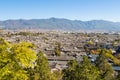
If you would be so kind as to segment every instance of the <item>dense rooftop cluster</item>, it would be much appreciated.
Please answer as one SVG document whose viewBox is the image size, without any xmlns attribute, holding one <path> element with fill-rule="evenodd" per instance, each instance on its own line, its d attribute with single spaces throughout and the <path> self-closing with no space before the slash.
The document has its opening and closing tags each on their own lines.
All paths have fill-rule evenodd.
<svg viewBox="0 0 120 80">
<path fill-rule="evenodd" d="M 0 36 L 7 41 L 12 44 L 18 43 L 21 42 L 31 42 L 35 47 L 35 52 L 39 52 L 41 50 L 48 60 L 51 72 L 57 71 L 61 71 L 69 67 L 67 63 L 72 60 L 76 60 L 79 64 L 80 63 L 85 59 L 83 57 L 85 56 L 90 60 L 92 65 L 96 65 L 96 61 L 100 54 L 103 49 L 105 52 L 106 61 L 111 65 L 113 70 L 117 72 L 116 74 L 117 76 L 120 70 L 120 37 L 119 33 L 87 33 L 73 32 L 55 31 L 39 31 L 35 30 L 27 31 L 21 31 L 17 30 L 13 31 L 13 30 L 6 31 L 1 30 L 0 32 Z"/>
</svg>

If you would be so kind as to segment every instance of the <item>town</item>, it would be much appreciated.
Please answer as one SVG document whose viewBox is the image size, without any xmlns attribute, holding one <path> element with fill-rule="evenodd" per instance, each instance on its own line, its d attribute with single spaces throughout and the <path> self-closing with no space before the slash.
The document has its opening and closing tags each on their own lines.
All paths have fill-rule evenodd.
<svg viewBox="0 0 120 80">
<path fill-rule="evenodd" d="M 57 70 L 57 71 L 61 70 L 60 71 L 67 67 L 67 65 L 66 65 L 68 61 L 75 59 L 78 61 L 80 61 L 82 60 L 81 56 L 88 56 L 88 58 L 92 61 L 90 62 L 94 62 L 97 56 L 98 56 L 97 51 L 102 48 L 102 49 L 106 49 L 111 51 L 112 53 L 112 58 L 109 57 L 108 60 L 108 62 L 112 65 L 114 70 L 116 71 L 120 71 L 120 66 L 119 68 L 120 60 L 120 34 L 118 33 L 112 33 L 114 32 L 108 33 L 103 33 L 99 32 L 94 33 L 90 32 L 91 33 L 81 32 L 76 32 L 58 31 L 50 31 L 28 30 L 1 30 L 0 32 L 0 36 L 6 40 L 10 43 L 26 42 L 30 42 L 36 46 L 36 52 L 40 50 L 42 51 L 47 58 L 48 59 L 51 70 L 52 71 Z"/>
</svg>

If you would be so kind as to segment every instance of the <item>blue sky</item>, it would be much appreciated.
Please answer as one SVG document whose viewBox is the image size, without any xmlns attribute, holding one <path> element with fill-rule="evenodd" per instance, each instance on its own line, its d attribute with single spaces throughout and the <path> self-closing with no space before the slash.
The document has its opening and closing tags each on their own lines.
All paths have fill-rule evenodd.
<svg viewBox="0 0 120 80">
<path fill-rule="evenodd" d="M 102 20 L 119 21 L 120 23 L 120 0 L 0 0 L 0 20 L 15 19 L 35 19 L 48 18 L 52 17 L 61 18 L 65 18 L 75 20 L 75 19 L 80 20 L 86 21 L 89 20 L 93 20 L 97 19 L 98 20 L 102 19 Z"/>
</svg>

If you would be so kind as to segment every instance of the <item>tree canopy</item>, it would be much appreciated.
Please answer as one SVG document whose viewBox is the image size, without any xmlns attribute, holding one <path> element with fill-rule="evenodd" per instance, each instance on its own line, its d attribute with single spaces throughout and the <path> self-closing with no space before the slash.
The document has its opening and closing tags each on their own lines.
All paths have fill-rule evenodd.
<svg viewBox="0 0 120 80">
<path fill-rule="evenodd" d="M 82 61 L 79 63 L 75 60 L 69 62 L 68 64 L 68 68 L 63 70 L 64 75 L 63 76 L 63 80 L 97 80 L 99 77 L 99 73 L 100 73 L 97 68 L 93 65 L 91 63 L 87 57 L 83 57 L 83 61 Z"/>
<path fill-rule="evenodd" d="M 15 44 L 10 44 L 6 41 L 4 39 L 0 38 L 0 80 L 2 79 L 3 80 L 8 80 L 6 79 L 13 80 L 27 80 L 28 78 L 27 70 L 26 72 L 24 69 L 24 68 L 33 67 L 34 65 L 34 63 L 36 59 L 36 53 L 32 50 L 32 46 L 33 47 L 31 43 L 26 42 Z"/>
</svg>

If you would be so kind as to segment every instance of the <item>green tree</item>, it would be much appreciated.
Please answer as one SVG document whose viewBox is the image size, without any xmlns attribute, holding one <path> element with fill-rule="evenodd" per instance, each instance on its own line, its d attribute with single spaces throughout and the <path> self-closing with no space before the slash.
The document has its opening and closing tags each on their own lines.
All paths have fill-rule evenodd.
<svg viewBox="0 0 120 80">
<path fill-rule="evenodd" d="M 112 67 L 107 61 L 107 59 L 105 55 L 107 51 L 104 49 L 103 50 L 102 49 L 98 58 L 97 58 L 95 62 L 96 66 L 96 68 L 97 66 L 100 71 L 100 76 L 102 80 L 114 80 L 114 76 L 113 75 L 114 73 Z"/>
<path fill-rule="evenodd" d="M 32 47 L 31 43 L 24 42 L 22 43 L 14 44 L 12 45 L 8 43 L 8 42 L 1 38 L 0 39 L 0 80 L 28 80 L 29 78 L 26 70 L 24 69 L 30 67 L 34 67 L 34 66 L 33 62 L 34 63 L 36 59 L 36 53 L 31 49 Z"/>
<path fill-rule="evenodd" d="M 76 60 L 72 60 L 67 63 L 68 68 L 64 69 L 63 72 L 63 80 L 77 80 L 75 76 L 75 74 L 77 71 L 76 70 L 76 66 L 77 68 L 78 64 Z"/>
<path fill-rule="evenodd" d="M 57 80 L 62 80 L 62 75 L 63 77 L 62 71 L 53 71 L 53 75 L 55 76 Z"/>
<path fill-rule="evenodd" d="M 55 54 L 56 56 L 60 56 L 61 55 L 61 51 L 57 46 L 55 49 Z"/>
<path fill-rule="evenodd" d="M 60 56 L 61 54 L 61 43 L 57 42 L 55 44 L 56 46 L 54 50 L 56 56 Z"/>
<path fill-rule="evenodd" d="M 12 45 L 11 49 L 9 50 L 11 50 L 11 54 L 14 54 L 13 57 L 17 62 L 19 64 L 23 67 L 27 68 L 30 67 L 34 67 L 34 63 L 37 57 L 35 51 L 32 50 L 32 48 L 34 48 L 33 44 L 32 44 L 28 42 L 19 42 L 21 43 Z"/>
<path fill-rule="evenodd" d="M 35 71 L 34 76 L 34 80 L 57 80 L 51 72 L 50 70 L 48 61 L 41 51 L 37 54 L 37 58 L 38 57 L 36 61 L 36 65 L 34 69 Z"/>
<path fill-rule="evenodd" d="M 83 61 L 79 62 L 81 63 L 79 65 L 75 60 L 71 61 L 67 64 L 70 64 L 68 65 L 69 67 L 67 69 L 63 70 L 63 75 L 64 73 L 63 78 L 63 80 L 95 80 L 99 79 L 99 72 L 97 68 L 93 65 L 91 63 L 87 57 L 83 57 Z"/>
<path fill-rule="evenodd" d="M 117 76 L 116 79 L 116 80 L 120 80 L 120 71 L 119 71 Z"/>
<path fill-rule="evenodd" d="M 87 42 L 87 44 L 92 45 L 94 44 L 92 40 L 91 40 Z"/>
<path fill-rule="evenodd" d="M 76 69 L 78 70 L 76 71 L 80 71 L 77 73 L 79 76 L 78 80 L 95 80 L 100 79 L 99 76 L 100 73 L 98 69 L 92 64 L 91 63 L 89 59 L 85 56 L 84 58 L 83 56 L 83 60 L 80 64 L 80 67 Z"/>
</svg>

